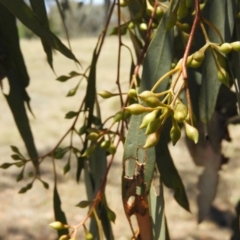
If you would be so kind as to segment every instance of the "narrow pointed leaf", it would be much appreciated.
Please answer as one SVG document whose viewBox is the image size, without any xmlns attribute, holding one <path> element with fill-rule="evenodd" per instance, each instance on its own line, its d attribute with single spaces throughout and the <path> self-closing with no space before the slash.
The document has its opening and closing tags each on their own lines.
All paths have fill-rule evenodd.
<svg viewBox="0 0 240 240">
<path fill-rule="evenodd" d="M 55 35 L 47 28 L 44 25 L 37 17 L 25 2 L 22 0 L 14 1 L 16 0 L 0 0 L 0 2 L 8 8 L 22 23 L 47 43 L 55 49 L 57 50 L 67 57 L 79 63 L 78 61 L 72 52 L 61 42 L 59 38 Z"/>
<path fill-rule="evenodd" d="M 202 73 L 202 86 L 200 94 L 200 118 L 204 123 L 208 122 L 211 118 L 215 108 L 219 88 L 221 84 L 217 77 L 217 70 L 216 65 L 212 56 L 212 52 L 209 50 L 207 50 L 203 64 Z M 228 8 L 232 9 L 234 7 L 235 1 L 225 1 L 220 5 L 218 0 L 213 0 L 211 1 L 207 1 L 206 5 L 203 12 L 203 16 L 209 21 L 218 29 L 224 40 L 224 41 L 228 42 L 231 40 L 231 36 L 233 32 L 233 24 L 235 17 L 232 13 L 228 16 Z M 221 40 L 215 31 L 209 29 L 208 35 L 209 39 L 213 42 L 221 42 Z M 219 14 L 211 14 L 216 11 Z M 221 19 L 221 21 L 218 20 Z"/>
<path fill-rule="evenodd" d="M 57 189 L 56 182 L 55 182 L 53 195 L 54 210 L 55 220 L 58 221 L 59 221 L 64 224 L 67 224 L 67 220 L 65 214 L 62 210 L 61 205 L 61 200 Z M 60 229 L 62 230 L 58 230 L 58 235 L 59 237 L 65 234 L 67 235 L 69 231 L 67 230 L 69 229 Z"/>
<path fill-rule="evenodd" d="M 47 13 L 44 0 L 30 0 L 30 3 L 33 11 L 37 16 L 40 20 L 44 26 L 45 27 L 48 29 L 49 29 L 49 24 L 48 20 Z M 47 56 L 47 60 L 51 68 L 53 69 L 53 62 L 52 49 L 50 45 L 42 38 L 41 37 L 42 44 L 45 52 Z"/>
</svg>

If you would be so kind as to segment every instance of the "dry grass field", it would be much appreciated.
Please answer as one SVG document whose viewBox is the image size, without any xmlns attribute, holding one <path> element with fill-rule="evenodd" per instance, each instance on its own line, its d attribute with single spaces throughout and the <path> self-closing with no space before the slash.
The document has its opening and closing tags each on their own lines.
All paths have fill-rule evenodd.
<svg viewBox="0 0 240 240">
<path fill-rule="evenodd" d="M 240 154 L 239 149 L 240 131 L 238 126 L 230 126 L 230 134 L 234 141 L 230 145 L 224 142 L 223 147 L 227 155 L 231 157 L 229 163 L 223 167 L 220 173 L 220 179 L 218 193 L 213 205 L 218 209 L 224 222 L 221 226 L 220 217 L 215 221 L 209 219 L 198 225 L 196 220 L 197 210 L 196 202 L 198 177 L 203 170 L 194 165 L 182 139 L 175 147 L 170 148 L 176 165 L 182 178 L 190 200 L 191 213 L 186 212 L 174 201 L 172 191 L 165 188 L 166 212 L 171 239 L 176 240 L 229 240 L 231 235 L 230 221 L 234 216 L 235 206 L 240 198 Z M 71 120 L 63 119 L 66 112 L 77 109 L 84 95 L 86 83 L 82 83 L 76 96 L 69 98 L 65 97 L 68 91 L 77 84 L 78 78 L 72 79 L 65 83 L 56 82 L 56 77 L 47 64 L 40 40 L 22 40 L 21 45 L 31 80 L 28 90 L 31 98 L 31 105 L 36 118 L 29 114 L 30 122 L 40 156 L 53 148 L 71 124 Z M 50 159 L 46 159 L 42 165 L 41 173 L 44 180 L 50 184 L 50 190 L 43 189 L 41 183 L 36 182 L 31 190 L 25 194 L 18 194 L 18 190 L 29 182 L 28 176 L 17 184 L 15 180 L 20 169 L 13 167 L 6 170 L 0 170 L 0 219 L 1 225 L 0 240 L 26 240 L 30 239 L 41 240 L 51 240 L 56 239 L 56 232 L 47 226 L 54 218 L 52 207 L 52 191 L 53 187 L 52 164 Z M 75 183 L 75 163 L 73 158 L 71 171 L 64 176 L 62 169 L 66 160 L 57 160 L 59 188 L 62 199 L 62 207 L 70 224 L 76 224 L 84 218 L 86 212 L 74 206 L 79 202 L 86 199 L 84 185 Z M 122 149 L 119 149 L 113 166 L 108 177 L 107 196 L 110 208 L 117 214 L 116 222 L 113 226 L 116 239 L 126 240 L 130 239 L 131 233 L 123 211 L 120 192 L 121 166 Z M 2 93 L 0 99 L 0 164 L 11 161 L 11 152 L 10 145 L 15 145 L 25 153 L 24 146 L 15 126 L 14 122 Z M 99 62 L 97 74 L 98 90 L 116 90 L 117 44 L 117 38 L 108 38 L 105 43 L 102 55 Z M 92 38 L 88 39 L 76 39 L 71 41 L 74 53 L 85 69 L 90 62 L 92 51 L 96 43 L 97 39 Z M 73 62 L 56 53 L 54 63 L 57 76 L 68 73 L 73 70 L 80 71 Z M 126 89 L 129 75 L 129 53 L 123 49 L 122 56 L 122 62 L 121 81 Z M 103 119 L 115 112 L 119 104 L 117 100 L 101 102 Z M 7 83 L 4 79 L 4 91 L 7 91 Z M 79 239 L 83 239 L 81 233 L 79 229 Z M 131 44 L 126 38 L 125 42 Z"/>
</svg>

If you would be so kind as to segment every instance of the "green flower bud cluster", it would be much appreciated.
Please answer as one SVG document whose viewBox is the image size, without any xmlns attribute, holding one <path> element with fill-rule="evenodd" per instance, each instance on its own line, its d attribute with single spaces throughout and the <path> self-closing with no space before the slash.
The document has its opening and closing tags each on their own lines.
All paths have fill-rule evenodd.
<svg viewBox="0 0 240 240">
<path fill-rule="evenodd" d="M 227 54 L 231 52 L 233 50 L 237 52 L 240 52 L 240 41 L 234 41 L 236 42 L 228 43 L 224 43 L 218 47 L 218 50 L 222 53 Z"/>
<path fill-rule="evenodd" d="M 115 154 L 116 150 L 116 146 L 114 144 L 111 139 L 112 139 L 111 135 L 115 135 L 115 132 L 108 131 L 99 129 L 91 128 L 90 129 L 86 129 L 85 134 L 86 132 L 86 139 L 87 139 L 91 142 L 89 145 L 82 154 L 81 156 L 84 157 L 88 157 L 93 154 L 97 147 L 98 146 L 99 146 L 103 149 L 104 149 L 110 154 Z M 121 120 L 122 119 L 124 120 L 130 116 L 130 113 L 126 111 L 120 111 L 122 112 L 118 112 L 114 117 L 114 122 L 117 122 Z M 105 135 L 108 140 L 105 140 Z"/>
<path fill-rule="evenodd" d="M 188 57 L 187 65 L 192 68 L 197 68 L 201 66 L 205 56 L 205 48 L 203 48 L 201 49 Z"/>
<path fill-rule="evenodd" d="M 238 42 L 228 43 L 224 43 L 219 47 L 217 49 L 214 49 L 214 52 L 217 56 L 217 60 L 216 64 L 217 70 L 217 77 L 220 82 L 228 87 L 229 87 L 230 77 L 227 71 L 226 72 L 227 67 L 227 63 L 226 58 L 224 54 L 228 54 L 229 53 L 233 50 L 236 51 L 240 51 L 240 40 L 239 42 L 237 41 Z"/>
</svg>

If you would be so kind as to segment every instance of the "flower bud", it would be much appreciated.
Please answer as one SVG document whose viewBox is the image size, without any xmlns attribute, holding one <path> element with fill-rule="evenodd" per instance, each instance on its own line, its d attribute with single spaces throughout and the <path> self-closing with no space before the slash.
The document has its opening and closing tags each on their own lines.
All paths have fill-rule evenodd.
<svg viewBox="0 0 240 240">
<path fill-rule="evenodd" d="M 103 98 L 105 99 L 110 98 L 116 95 L 108 91 L 102 91 L 97 94 L 99 95 Z"/>
<path fill-rule="evenodd" d="M 124 7 L 128 6 L 129 2 L 130 1 L 124 0 L 119 0 L 119 3 L 120 7 Z"/>
<path fill-rule="evenodd" d="M 131 21 L 130 23 L 129 21 L 128 28 L 130 29 L 134 29 L 135 27 L 135 23 Z"/>
<path fill-rule="evenodd" d="M 130 117 L 130 113 L 127 111 L 121 111 L 117 113 L 116 113 L 113 120 L 114 124 L 115 122 L 119 122 L 121 120 L 125 120 Z"/>
<path fill-rule="evenodd" d="M 111 143 L 109 147 L 108 146 L 107 151 L 111 154 L 115 154 L 116 150 L 117 150 L 115 145 L 112 143 Z"/>
<path fill-rule="evenodd" d="M 69 240 L 69 236 L 67 235 L 63 235 L 58 239 L 61 240 Z"/>
<path fill-rule="evenodd" d="M 143 147 L 144 149 L 149 148 L 154 146 L 158 143 L 160 136 L 161 135 L 157 132 L 153 133 L 149 135 L 148 136 L 146 140 L 145 145 Z"/>
<path fill-rule="evenodd" d="M 196 52 L 193 54 L 193 59 L 198 62 L 202 62 L 205 56 L 205 55 L 203 50 L 200 50 Z"/>
<path fill-rule="evenodd" d="M 187 106 L 183 104 L 180 101 L 176 106 L 174 110 L 174 114 L 173 115 L 174 119 L 178 122 L 182 122 L 186 118 L 188 114 L 188 110 Z"/>
<path fill-rule="evenodd" d="M 189 67 L 196 68 L 200 67 L 202 63 L 203 62 L 199 62 L 194 59 L 193 59 L 191 63 L 190 62 Z"/>
<path fill-rule="evenodd" d="M 223 43 L 219 48 L 219 50 L 223 53 L 227 54 L 231 52 L 233 48 L 231 44 L 229 43 Z"/>
<path fill-rule="evenodd" d="M 187 66 L 190 66 L 193 59 L 193 55 L 189 55 L 191 56 L 188 56 L 187 61 Z"/>
<path fill-rule="evenodd" d="M 155 17 L 159 20 L 161 20 L 161 18 L 162 18 L 164 13 L 161 7 L 159 5 L 156 9 Z"/>
<path fill-rule="evenodd" d="M 154 108 L 162 105 L 161 104 L 161 103 L 159 99 L 155 96 L 151 96 L 151 97 L 146 98 L 142 101 L 145 101 L 147 105 Z"/>
<path fill-rule="evenodd" d="M 142 93 L 138 95 L 141 100 L 145 101 L 146 98 L 151 97 L 156 95 L 151 91 L 143 91 Z"/>
<path fill-rule="evenodd" d="M 229 75 L 226 71 L 225 69 L 221 68 L 222 69 L 218 71 L 217 74 L 218 78 L 220 81 L 221 82 L 228 87 L 229 87 L 229 79 L 230 79 Z"/>
<path fill-rule="evenodd" d="M 143 31 L 146 31 L 148 26 L 147 25 L 146 23 L 140 23 L 139 25 L 139 29 Z"/>
<path fill-rule="evenodd" d="M 154 109 L 147 107 L 142 106 L 144 105 L 138 104 L 133 104 L 127 107 L 124 108 L 132 114 L 135 115 L 139 115 L 145 112 L 149 112 L 153 110 Z"/>
<path fill-rule="evenodd" d="M 86 149 L 82 155 L 82 157 L 87 157 L 91 155 L 95 150 L 96 149 L 96 145 L 94 144 L 92 145 Z"/>
<path fill-rule="evenodd" d="M 160 127 L 162 123 L 162 119 L 158 118 L 150 122 L 149 123 L 147 126 L 147 128 L 145 133 L 146 135 L 156 132 Z"/>
<path fill-rule="evenodd" d="M 232 42 L 231 45 L 233 50 L 239 52 L 240 50 L 240 41 L 234 41 L 236 42 Z"/>
<path fill-rule="evenodd" d="M 148 0 L 146 2 L 147 6 L 146 11 L 149 16 L 151 16 L 152 13 L 154 9 L 152 5 L 150 4 Z"/>
<path fill-rule="evenodd" d="M 89 232 L 88 231 L 85 235 L 85 240 L 93 240 L 94 239 L 93 235 Z"/>
<path fill-rule="evenodd" d="M 64 224 L 59 221 L 56 221 L 51 223 L 48 225 L 56 230 L 60 230 L 63 229 L 68 228 L 68 225 Z"/>
<path fill-rule="evenodd" d="M 156 116 L 157 116 L 158 110 L 155 110 L 151 112 L 146 114 L 143 119 L 141 124 L 139 128 L 140 129 L 147 127 L 148 124 L 154 120 L 155 120 Z"/>
<path fill-rule="evenodd" d="M 100 146 L 101 148 L 106 149 L 109 147 L 111 142 L 109 140 L 107 141 L 103 141 Z"/>
<path fill-rule="evenodd" d="M 184 120 L 184 125 L 187 137 L 192 140 L 195 144 L 197 143 L 199 138 L 199 134 L 197 129 L 190 125 L 185 121 Z"/>
<path fill-rule="evenodd" d="M 88 134 L 87 139 L 92 140 L 90 141 L 95 141 L 99 138 L 99 134 L 96 132 L 92 132 Z"/>
<path fill-rule="evenodd" d="M 133 89 L 133 88 L 128 91 L 128 96 L 132 98 L 135 98 L 137 95 L 136 89 Z"/>
<path fill-rule="evenodd" d="M 166 21 L 166 30 L 169 30 L 175 26 L 177 21 L 177 11 L 174 10 L 171 14 L 170 12 L 170 14 Z"/>
<path fill-rule="evenodd" d="M 174 119 L 172 122 L 172 127 L 170 131 L 170 138 L 174 146 L 176 143 L 177 143 L 181 136 L 181 131 L 176 121 Z"/>
<path fill-rule="evenodd" d="M 187 23 L 179 23 L 178 26 L 182 31 L 187 32 L 190 30 L 190 25 Z"/>
<path fill-rule="evenodd" d="M 177 13 L 178 19 L 181 19 L 187 16 L 188 12 L 188 7 L 187 9 L 186 2 L 184 0 L 180 1 L 180 2 Z"/>
</svg>

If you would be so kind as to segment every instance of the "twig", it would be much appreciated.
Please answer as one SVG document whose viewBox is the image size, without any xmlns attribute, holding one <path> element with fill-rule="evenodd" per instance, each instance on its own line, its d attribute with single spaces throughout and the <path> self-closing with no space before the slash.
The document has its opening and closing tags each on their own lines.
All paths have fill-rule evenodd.
<svg viewBox="0 0 240 240">
<path fill-rule="evenodd" d="M 183 77 L 186 94 L 187 102 L 188 103 L 189 115 L 191 123 L 192 124 L 193 124 L 192 115 L 192 110 L 190 94 L 187 77 L 187 59 L 189 55 L 190 49 L 193 41 L 193 37 L 195 33 L 198 22 L 199 24 L 200 18 L 200 13 L 199 0 L 195 0 L 195 10 L 196 12 L 191 30 L 189 37 L 184 54 L 182 64 L 182 75 Z"/>
</svg>

